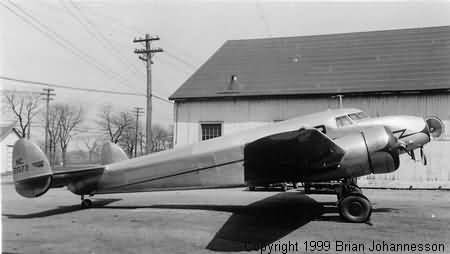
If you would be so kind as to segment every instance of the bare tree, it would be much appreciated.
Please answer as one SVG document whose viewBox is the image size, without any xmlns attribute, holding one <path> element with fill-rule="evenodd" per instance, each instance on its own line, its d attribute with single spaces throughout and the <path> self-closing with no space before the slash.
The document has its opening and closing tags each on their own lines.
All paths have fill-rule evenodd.
<svg viewBox="0 0 450 254">
<path fill-rule="evenodd" d="M 138 134 L 139 148 L 141 157 L 144 153 L 145 141 L 145 133 L 141 132 L 139 132 Z"/>
<path fill-rule="evenodd" d="M 124 112 L 116 113 L 112 111 L 112 107 L 108 105 L 103 108 L 99 116 L 100 120 L 96 122 L 104 132 L 105 131 L 109 137 L 110 141 L 114 143 L 118 143 L 126 130 L 131 126 L 133 126 L 133 118 L 130 112 Z"/>
<path fill-rule="evenodd" d="M 130 158 L 133 157 L 134 153 L 134 150 L 137 149 L 135 139 L 135 128 L 132 126 L 128 126 L 130 127 L 125 128 L 121 137 L 119 143 L 121 146 L 123 148 Z"/>
<path fill-rule="evenodd" d="M 73 136 L 73 132 L 75 127 L 79 125 L 82 121 L 82 114 L 83 112 L 81 107 L 78 108 L 76 107 L 64 104 L 57 104 L 55 106 L 59 116 L 58 121 L 58 125 L 59 131 L 58 135 L 61 152 L 62 160 L 64 167 L 66 164 L 66 158 L 67 148 Z"/>
<path fill-rule="evenodd" d="M 19 126 L 18 130 L 21 137 L 26 138 L 24 137 L 30 138 L 30 134 L 31 124 L 34 118 L 39 111 L 38 109 L 39 105 L 39 96 L 32 93 L 21 93 L 14 91 L 4 93 L 6 101 L 10 110 L 14 115 L 17 120 Z"/>
<path fill-rule="evenodd" d="M 153 142 L 152 152 L 156 152 L 172 148 L 172 133 L 171 128 L 167 129 L 159 125 L 155 125 L 153 126 L 152 127 L 152 144 Z"/>
<path fill-rule="evenodd" d="M 49 107 L 49 124 L 47 132 L 48 132 L 48 136 L 49 154 L 48 154 L 51 165 L 54 165 L 56 162 L 57 149 L 59 142 L 59 138 L 60 130 L 59 126 L 60 112 L 59 107 L 61 106 L 53 106 L 53 105 Z"/>
<path fill-rule="evenodd" d="M 83 143 L 86 147 L 88 150 L 88 158 L 90 164 L 91 162 L 92 164 L 94 155 L 98 156 L 97 152 L 100 145 L 98 138 L 90 136 L 84 137 L 83 142 Z"/>
</svg>

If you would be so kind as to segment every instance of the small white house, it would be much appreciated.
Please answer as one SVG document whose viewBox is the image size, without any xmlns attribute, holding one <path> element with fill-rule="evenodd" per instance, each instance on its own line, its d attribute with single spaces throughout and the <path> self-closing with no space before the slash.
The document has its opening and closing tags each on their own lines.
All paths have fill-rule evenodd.
<svg viewBox="0 0 450 254">
<path fill-rule="evenodd" d="M 10 122 L 8 123 L 0 123 L 0 158 L 1 164 L 0 173 L 2 174 L 6 172 L 12 172 L 12 152 L 14 143 L 19 139 L 20 139 L 20 135 L 14 127 L 16 123 L 14 122 Z"/>
</svg>

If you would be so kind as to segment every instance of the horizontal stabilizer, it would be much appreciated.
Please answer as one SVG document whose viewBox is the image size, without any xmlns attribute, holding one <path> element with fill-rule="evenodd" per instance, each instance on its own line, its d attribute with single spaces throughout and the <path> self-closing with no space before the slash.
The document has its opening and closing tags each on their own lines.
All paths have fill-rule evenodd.
<svg viewBox="0 0 450 254">
<path fill-rule="evenodd" d="M 52 188 L 61 187 L 81 181 L 90 178 L 94 178 L 100 175 L 104 172 L 105 168 L 104 166 L 99 166 L 97 167 L 93 167 L 73 170 L 57 171 L 53 173 L 52 186 L 51 185 Z"/>
<path fill-rule="evenodd" d="M 31 198 L 40 196 L 47 192 L 50 188 L 66 186 L 70 188 L 76 187 L 76 188 L 80 189 L 81 184 L 84 189 L 93 189 L 99 177 L 105 169 L 105 166 L 92 167 L 74 170 L 54 171 L 51 168 L 48 159 L 41 149 L 35 144 L 25 139 L 20 139 L 14 144 L 13 153 L 13 179 L 17 193 L 24 197 Z"/>
</svg>

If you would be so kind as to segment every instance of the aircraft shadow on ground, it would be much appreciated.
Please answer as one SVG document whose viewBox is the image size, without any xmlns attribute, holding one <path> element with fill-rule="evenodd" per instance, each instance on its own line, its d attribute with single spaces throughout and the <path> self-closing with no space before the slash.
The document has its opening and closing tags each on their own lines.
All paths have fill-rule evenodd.
<svg viewBox="0 0 450 254">
<path fill-rule="evenodd" d="M 150 208 L 167 209 L 178 209 L 201 210 L 227 212 L 233 213 L 232 214 L 207 245 L 206 248 L 215 251 L 246 251 L 257 250 L 264 246 L 274 242 L 294 231 L 300 228 L 311 221 L 331 221 L 347 223 L 339 217 L 337 208 L 335 202 L 318 202 L 306 195 L 297 192 L 288 192 L 274 195 L 247 205 L 213 205 L 191 204 L 171 204 L 139 206 L 131 206 L 109 205 L 122 199 L 97 199 L 93 201 L 92 209 L 146 209 Z M 63 206 L 53 209 L 35 213 L 19 215 L 11 214 L 2 214 L 8 218 L 19 219 L 37 218 L 73 212 L 82 210 L 79 204 L 70 206 Z M 384 213 L 395 212 L 395 209 L 387 208 L 377 208 L 372 210 L 375 213 Z"/>
<path fill-rule="evenodd" d="M 280 193 L 248 205 L 233 213 L 208 244 L 206 248 L 210 250 L 219 251 L 244 251 L 257 250 L 266 245 L 274 242 L 311 221 L 321 216 L 323 212 L 323 206 L 313 199 L 305 195 L 300 195 L 297 193 Z"/>
<path fill-rule="evenodd" d="M 11 219 L 29 219 L 45 217 L 56 215 L 69 213 L 74 212 L 81 210 L 84 210 L 79 203 L 75 205 L 65 206 L 60 206 L 56 208 L 51 209 L 39 212 L 26 214 L 1 214 Z M 92 208 L 96 208 L 103 207 L 114 202 L 116 202 L 121 200 L 123 199 L 95 199 L 92 203 Z"/>
<path fill-rule="evenodd" d="M 339 217 L 336 202 L 318 202 L 304 194 L 296 192 L 287 192 L 285 193 L 280 193 L 247 205 L 213 205 L 191 204 L 172 204 L 141 206 L 116 206 L 116 205 L 100 207 L 106 209 L 147 209 L 151 208 L 166 209 L 178 209 L 201 210 L 227 212 L 233 213 L 232 214 L 207 245 L 206 248 L 215 251 L 246 251 L 257 250 L 264 246 L 277 241 L 283 237 L 300 228 L 311 221 L 334 221 L 344 223 L 349 223 Z M 386 208 L 373 209 L 373 212 L 390 212 L 394 209 Z"/>
</svg>

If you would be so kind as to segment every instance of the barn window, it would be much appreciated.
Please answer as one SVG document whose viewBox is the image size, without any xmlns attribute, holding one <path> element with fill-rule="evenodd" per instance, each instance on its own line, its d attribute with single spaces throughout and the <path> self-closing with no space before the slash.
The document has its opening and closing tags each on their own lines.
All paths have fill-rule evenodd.
<svg viewBox="0 0 450 254">
<path fill-rule="evenodd" d="M 340 116 L 342 117 L 337 117 L 336 120 L 337 127 L 342 127 L 347 126 L 352 124 L 351 120 L 346 116 Z"/>
<path fill-rule="evenodd" d="M 201 126 L 201 140 L 206 140 L 221 136 L 222 134 L 222 124 L 220 123 L 202 123 Z"/>
</svg>

